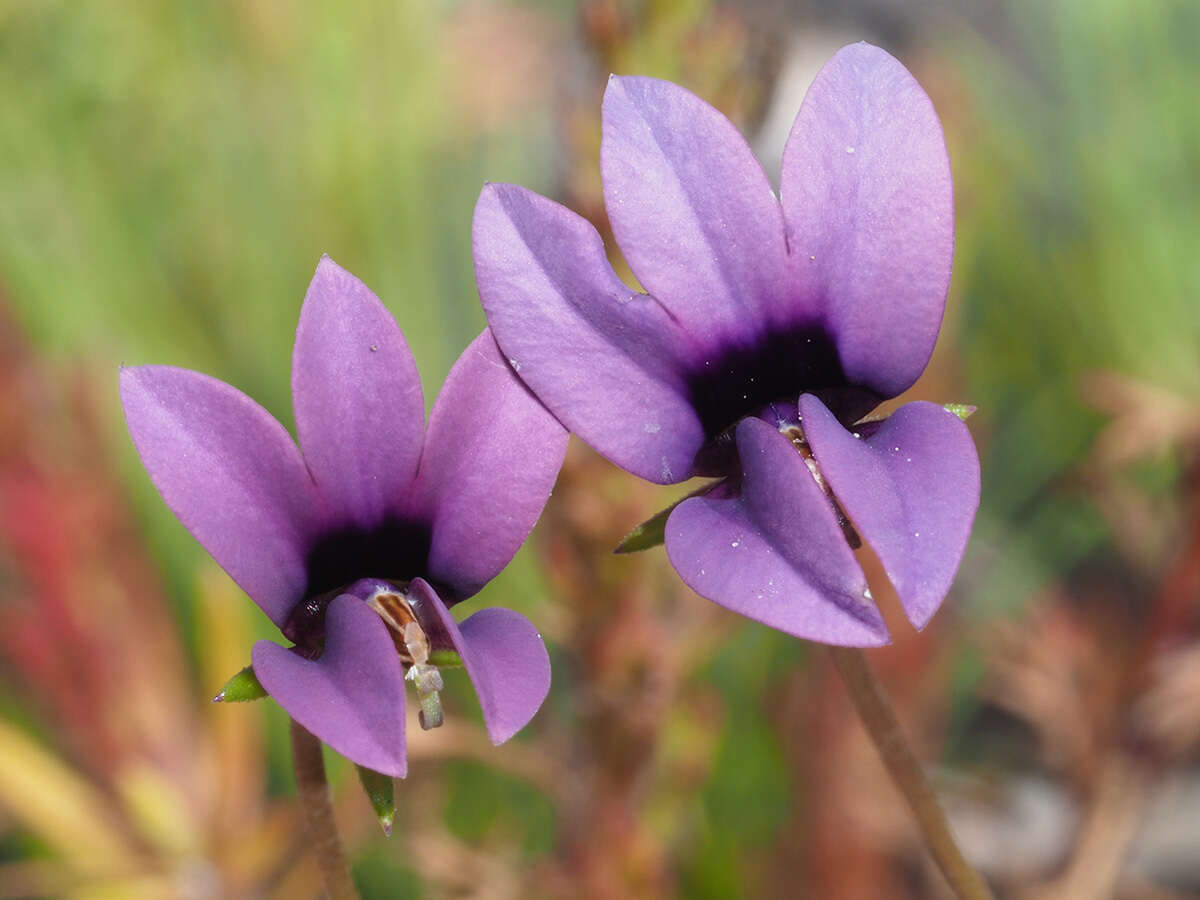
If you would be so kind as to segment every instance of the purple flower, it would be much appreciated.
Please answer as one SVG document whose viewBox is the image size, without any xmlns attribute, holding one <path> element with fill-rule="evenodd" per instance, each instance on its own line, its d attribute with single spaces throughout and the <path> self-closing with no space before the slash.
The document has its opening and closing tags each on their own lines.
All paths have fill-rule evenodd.
<svg viewBox="0 0 1200 900">
<path fill-rule="evenodd" d="M 483 609 L 457 625 L 447 608 L 477 592 L 508 563 L 538 518 L 562 462 L 567 434 L 513 375 L 486 329 L 458 359 L 435 403 L 427 428 L 420 378 L 404 337 L 383 305 L 365 285 L 326 257 L 318 266 L 301 311 L 293 357 L 292 390 L 300 449 L 281 425 L 250 398 L 221 381 L 187 370 L 158 366 L 123 368 L 120 391 L 130 434 L 150 476 L 174 514 L 293 643 L 291 650 L 263 640 L 253 647 L 253 670 L 267 691 L 301 724 L 344 756 L 367 768 L 395 776 L 405 775 L 405 671 L 427 701 L 440 686 L 439 651 L 457 652 L 479 696 L 489 735 L 498 744 L 527 724 L 548 693 L 550 662 L 539 634 L 525 618 L 507 609 Z"/>
<path fill-rule="evenodd" d="M 603 104 L 602 175 L 613 234 L 646 294 L 631 291 L 610 268 L 598 232 L 573 212 L 515 185 L 487 185 L 477 205 L 474 227 L 475 265 L 482 301 L 498 343 L 519 375 L 560 420 L 614 463 L 654 483 L 675 483 L 696 475 L 726 476 L 717 488 L 677 505 L 666 524 L 665 543 L 671 563 L 692 589 L 722 605 L 788 633 L 833 644 L 866 646 L 886 643 L 888 635 L 848 541 L 849 519 L 881 559 L 913 624 L 923 628 L 943 599 L 963 554 L 978 503 L 979 475 L 975 448 L 963 421 L 933 403 L 909 403 L 882 423 L 856 425 L 874 406 L 912 386 L 928 362 L 941 324 L 953 253 L 952 182 L 944 138 L 931 102 L 910 74 L 889 54 L 863 43 L 844 47 L 825 65 L 809 90 L 784 150 L 779 201 L 743 138 L 723 115 L 679 86 L 645 77 L 611 77 Z"/>
</svg>

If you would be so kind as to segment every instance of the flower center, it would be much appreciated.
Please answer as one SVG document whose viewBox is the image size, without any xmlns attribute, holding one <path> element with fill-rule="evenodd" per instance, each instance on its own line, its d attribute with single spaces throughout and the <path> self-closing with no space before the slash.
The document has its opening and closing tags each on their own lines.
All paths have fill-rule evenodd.
<svg viewBox="0 0 1200 900">
<path fill-rule="evenodd" d="M 429 526 L 423 522 L 392 517 L 371 528 L 348 526 L 332 530 L 322 535 L 313 542 L 306 555 L 306 584 L 302 598 L 295 606 L 282 630 L 283 634 L 297 646 L 297 650 L 310 658 L 318 658 L 323 650 L 326 612 L 331 600 L 363 579 L 374 577 L 379 584 L 406 585 L 413 578 L 426 575 L 431 538 Z M 359 590 L 356 595 L 365 597 L 365 592 Z"/>
<path fill-rule="evenodd" d="M 406 583 L 413 578 L 427 574 L 429 549 L 431 544 L 431 529 L 426 522 L 391 517 L 370 528 L 347 526 L 329 531 L 313 542 L 306 559 L 306 599 L 330 593 L 336 595 L 342 587 L 349 585 L 364 577 L 380 577 L 396 583 Z"/>
<path fill-rule="evenodd" d="M 377 613 L 384 622 L 406 672 L 405 679 L 413 683 L 420 703 L 419 722 L 425 730 L 439 727 L 444 722 L 439 693 L 445 686 L 438 666 L 458 666 L 462 664 L 450 635 L 432 610 L 417 597 L 411 597 L 408 588 L 410 580 L 367 578 L 342 584 L 318 594 L 308 596 L 296 606 L 282 629 L 283 634 L 295 644 L 293 651 L 315 661 L 323 654 L 325 643 L 325 620 L 329 605 L 335 596 L 347 594 L 360 598 Z"/>
<path fill-rule="evenodd" d="M 733 429 L 742 418 L 758 415 L 775 404 L 781 419 L 791 421 L 796 418 L 796 403 L 802 393 L 813 393 L 825 400 L 840 421 L 853 420 L 876 406 L 880 399 L 870 390 L 849 384 L 842 368 L 837 348 L 828 331 L 820 323 L 773 328 L 753 341 L 714 348 L 687 377 L 691 402 L 704 428 L 708 441 L 697 457 L 696 467 L 699 474 L 727 474 L 736 467 L 736 454 L 732 438 Z"/>
</svg>

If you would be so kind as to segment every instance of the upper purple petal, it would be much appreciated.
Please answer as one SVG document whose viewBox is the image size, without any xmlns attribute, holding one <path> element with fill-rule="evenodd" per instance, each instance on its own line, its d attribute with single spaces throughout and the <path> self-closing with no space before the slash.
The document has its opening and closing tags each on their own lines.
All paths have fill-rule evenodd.
<svg viewBox="0 0 1200 900">
<path fill-rule="evenodd" d="M 602 175 L 607 210 L 617 242 L 636 277 L 703 344 L 758 334 L 786 293 L 786 250 L 782 212 L 765 175 L 741 134 L 719 111 L 679 86 L 652 78 L 612 76 L 603 101 Z"/>
<path fill-rule="evenodd" d="M 781 190 L 797 287 L 822 314 L 837 342 L 846 377 L 885 396 L 896 396 L 912 384 L 923 370 L 935 345 L 948 289 L 953 251 L 953 198 L 949 160 L 939 120 L 927 95 L 901 63 L 880 49 L 860 42 L 842 49 L 827 62 L 809 88 L 783 154 Z"/>
<path fill-rule="evenodd" d="M 458 625 L 432 588 L 421 579 L 415 579 L 408 589 L 436 613 L 460 656 L 478 695 L 487 729 L 494 744 L 504 743 L 527 724 L 540 707 L 548 693 L 551 675 L 549 656 L 540 635 L 531 623 L 518 613 L 502 608 L 484 608 Z"/>
<path fill-rule="evenodd" d="M 509 562 L 530 532 L 550 494 L 563 459 L 568 433 L 523 385 L 502 356 L 489 330 L 484 330 L 456 361 L 434 405 L 417 481 L 418 494 L 433 531 L 428 572 L 437 581 L 452 588 L 457 601 L 476 592 Z"/>
<path fill-rule="evenodd" d="M 521 378 L 562 422 L 615 464 L 645 479 L 665 484 L 688 478 L 694 456 L 706 439 L 689 399 L 680 361 L 686 338 L 656 299 L 629 290 L 611 270 L 599 235 L 587 221 L 554 202 L 514 185 L 490 184 L 483 189 L 476 208 L 473 229 L 476 277 L 483 306 L 498 343 Z"/>
<path fill-rule="evenodd" d="M 169 507 L 189 531 L 272 620 L 281 628 L 306 585 L 305 555 L 312 532 L 317 501 L 314 486 L 295 443 L 281 425 L 255 401 L 221 381 L 199 373 L 171 367 L 141 366 L 121 369 L 120 393 L 130 434 L 148 473 Z"/>
<path fill-rule="evenodd" d="M 304 456 L 321 493 L 340 522 L 368 527 L 378 523 L 386 514 L 399 512 L 414 478 L 421 451 L 424 429 L 424 404 L 418 371 L 401 331 L 380 301 L 360 280 L 324 256 L 307 291 L 300 318 L 293 355 L 292 388 L 297 429 Z"/>
<path fill-rule="evenodd" d="M 383 774 L 404 778 L 407 771 L 405 736 L 405 686 L 403 666 L 385 622 L 356 596 L 338 595 L 327 608 L 325 651 L 313 661 L 267 640 L 256 642 L 252 654 L 253 669 L 265 689 L 295 720 L 347 759 Z"/>
<path fill-rule="evenodd" d="M 736 439 L 744 476 L 739 496 L 727 499 L 696 497 L 685 501 L 673 511 L 667 523 L 665 543 L 670 562 L 686 583 L 702 595 L 730 609 L 789 634 L 834 645 L 873 646 L 887 643 L 887 631 L 879 612 L 870 600 L 866 579 L 844 537 L 830 503 L 789 438 L 761 419 L 744 419 L 737 428 Z"/>
<path fill-rule="evenodd" d="M 868 438 L 859 440 L 846 430 L 817 398 L 806 394 L 800 401 L 801 424 L 823 476 L 860 533 L 877 554 L 895 588 L 908 617 L 918 630 L 926 625 L 945 597 L 966 547 L 980 496 L 980 469 L 975 447 L 966 425 L 952 413 L 930 402 L 913 402 L 898 409 Z"/>
</svg>

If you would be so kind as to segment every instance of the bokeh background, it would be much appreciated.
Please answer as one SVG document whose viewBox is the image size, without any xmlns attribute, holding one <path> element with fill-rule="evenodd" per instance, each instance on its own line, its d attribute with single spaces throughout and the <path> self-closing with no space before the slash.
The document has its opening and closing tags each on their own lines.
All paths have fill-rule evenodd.
<svg viewBox="0 0 1200 900">
<path fill-rule="evenodd" d="M 599 104 L 608 71 L 669 77 L 715 103 L 745 130 L 776 183 L 781 145 L 809 78 L 840 44 L 866 38 L 900 56 L 931 94 L 946 129 L 957 189 L 958 247 L 947 321 L 931 369 L 909 396 L 979 405 L 970 423 L 983 457 L 984 499 L 969 553 L 945 609 L 920 636 L 904 623 L 868 555 L 896 645 L 870 654 L 947 805 L 966 850 L 1006 899 L 1200 897 L 1200 92 L 1200 4 L 1187 0 L 757 2 L 733 5 L 700 0 L 391 0 L 387 2 L 4 0 L 0 11 L 0 897 L 313 897 L 319 884 L 295 808 L 283 714 L 270 701 L 227 707 L 207 702 L 272 628 L 174 520 L 139 467 L 122 425 L 115 383 L 119 363 L 171 363 L 210 372 L 258 398 L 290 428 L 289 357 L 300 301 L 319 256 L 327 252 L 377 291 L 409 337 L 431 399 L 454 358 L 484 323 L 474 294 L 469 239 L 473 203 L 484 180 L 517 181 L 563 201 L 606 228 L 598 174 Z M 365 897 L 937 898 L 945 895 L 823 652 L 728 614 L 680 587 L 660 550 L 618 559 L 608 553 L 630 527 L 684 492 L 644 486 L 575 443 L 543 521 L 513 567 L 468 606 L 513 605 L 539 624 L 551 647 L 556 681 L 544 710 L 514 742 L 492 749 L 465 679 L 450 676 L 447 726 L 414 736 L 393 837 L 384 838 L 348 764 L 330 756 L 335 802 Z"/>
</svg>

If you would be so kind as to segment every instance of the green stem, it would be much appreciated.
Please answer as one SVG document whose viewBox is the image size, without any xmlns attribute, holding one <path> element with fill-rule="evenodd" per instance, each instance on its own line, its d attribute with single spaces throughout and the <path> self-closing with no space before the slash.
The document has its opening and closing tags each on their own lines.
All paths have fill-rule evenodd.
<svg viewBox="0 0 1200 900">
<path fill-rule="evenodd" d="M 291 742 L 298 795 L 307 825 L 312 846 L 327 893 L 332 900 L 357 900 L 358 894 L 351 877 L 341 839 L 334 819 L 320 741 L 295 720 L 291 720 Z"/>
<path fill-rule="evenodd" d="M 858 713 L 894 783 L 906 800 L 935 861 L 959 900 L 993 900 L 993 895 L 982 878 L 966 861 L 956 843 L 944 813 L 916 757 L 908 743 L 887 698 L 861 650 L 830 646 L 832 658 Z"/>
</svg>

